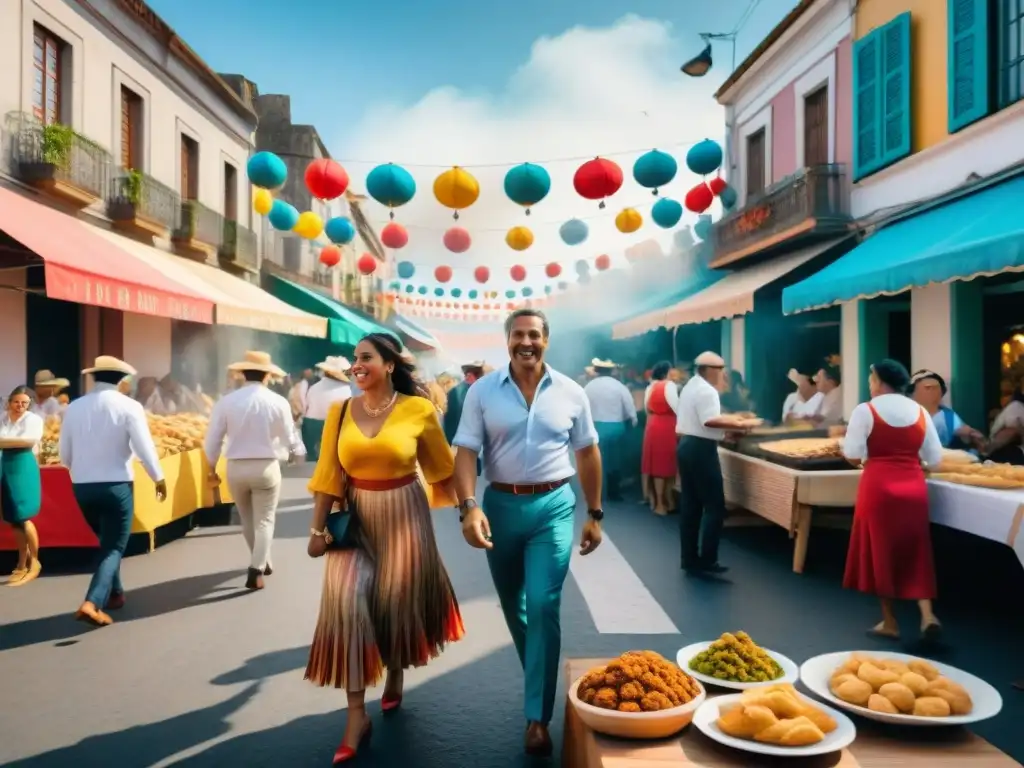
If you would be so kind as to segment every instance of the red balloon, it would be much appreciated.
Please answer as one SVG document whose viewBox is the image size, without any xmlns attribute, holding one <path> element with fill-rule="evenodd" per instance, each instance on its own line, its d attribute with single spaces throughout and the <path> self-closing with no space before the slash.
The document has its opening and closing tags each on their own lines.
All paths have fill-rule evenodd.
<svg viewBox="0 0 1024 768">
<path fill-rule="evenodd" d="M 485 266 L 478 266 L 474 271 L 474 277 L 478 283 L 486 283 L 489 279 L 490 274 L 489 269 Z"/>
<path fill-rule="evenodd" d="M 471 245 L 471 237 L 469 233 L 466 229 L 459 227 L 452 227 L 445 232 L 443 238 L 443 243 L 448 250 L 454 253 L 462 253 L 468 250 Z"/>
<path fill-rule="evenodd" d="M 371 255 L 367 253 L 362 255 L 358 260 L 357 264 L 357 268 L 360 273 L 364 275 L 372 275 L 375 271 L 377 267 L 377 260 Z"/>
<path fill-rule="evenodd" d="M 685 207 L 689 210 L 700 215 L 713 205 L 714 198 L 714 194 L 707 184 L 702 182 L 687 192 L 684 201 Z"/>
<path fill-rule="evenodd" d="M 595 259 L 595 266 L 597 270 L 602 271 L 606 270 L 610 267 L 611 263 L 610 257 L 606 254 L 602 254 Z"/>
<path fill-rule="evenodd" d="M 590 200 L 602 200 L 615 194 L 623 184 L 623 172 L 620 166 L 608 159 L 598 157 L 581 165 L 577 170 L 573 179 L 574 188 L 581 197 Z"/>
<path fill-rule="evenodd" d="M 720 176 L 717 176 L 708 182 L 708 186 L 713 194 L 717 196 L 728 186 L 726 181 Z"/>
<path fill-rule="evenodd" d="M 452 277 L 452 270 L 450 267 L 441 265 L 437 267 L 434 272 L 434 276 L 437 281 L 441 283 L 446 283 L 450 281 Z"/>
<path fill-rule="evenodd" d="M 393 249 L 399 249 L 403 247 L 408 243 L 409 237 L 407 230 L 400 224 L 396 222 L 390 222 L 380 231 L 380 239 L 382 244 L 386 247 Z"/>
<path fill-rule="evenodd" d="M 313 196 L 322 200 L 332 200 L 344 194 L 349 185 L 349 176 L 343 167 L 334 160 L 322 158 L 312 161 L 307 167 L 305 174 L 305 182 L 308 189 Z"/>
<path fill-rule="evenodd" d="M 333 267 L 340 263 L 342 256 L 341 250 L 337 247 L 333 245 L 329 245 L 322 248 L 319 257 L 321 263 L 328 267 Z"/>
<path fill-rule="evenodd" d="M 527 273 L 526 268 L 520 265 L 513 265 L 510 270 L 510 275 L 513 280 L 519 282 L 525 280 Z"/>
<path fill-rule="evenodd" d="M 561 265 L 556 262 L 552 262 L 545 266 L 545 273 L 547 277 L 552 279 L 556 278 L 561 274 L 562 270 Z"/>
</svg>

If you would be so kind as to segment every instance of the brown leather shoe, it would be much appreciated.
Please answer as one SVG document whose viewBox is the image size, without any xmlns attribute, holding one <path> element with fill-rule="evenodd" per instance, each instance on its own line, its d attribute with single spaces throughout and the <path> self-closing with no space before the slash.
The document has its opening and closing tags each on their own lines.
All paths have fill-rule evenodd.
<svg viewBox="0 0 1024 768">
<path fill-rule="evenodd" d="M 247 589 L 254 590 L 262 590 L 264 586 L 263 574 L 259 569 L 249 568 L 247 580 L 245 586 Z"/>
<path fill-rule="evenodd" d="M 527 726 L 525 736 L 525 751 L 527 755 L 546 757 L 551 755 L 553 750 L 552 741 L 547 726 L 541 723 L 530 721 Z"/>
<path fill-rule="evenodd" d="M 113 623 L 113 619 L 108 615 L 100 610 L 92 603 L 87 601 L 83 603 L 76 613 L 74 619 L 85 622 L 97 627 L 102 627 L 107 626 Z"/>
</svg>

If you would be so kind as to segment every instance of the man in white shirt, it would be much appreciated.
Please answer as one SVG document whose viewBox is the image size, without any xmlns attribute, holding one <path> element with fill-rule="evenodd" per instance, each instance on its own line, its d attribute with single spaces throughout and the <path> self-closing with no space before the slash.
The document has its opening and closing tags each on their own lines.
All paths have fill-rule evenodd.
<svg viewBox="0 0 1024 768">
<path fill-rule="evenodd" d="M 587 369 L 587 374 L 593 377 L 583 389 L 590 403 L 592 416 L 597 431 L 605 482 L 606 498 L 612 501 L 621 501 L 620 487 L 624 446 L 627 425 L 635 427 L 638 420 L 634 399 L 628 388 L 613 376 L 618 366 L 612 361 L 595 358 Z"/>
<path fill-rule="evenodd" d="M 315 367 L 321 372 L 322 378 L 311 386 L 306 394 L 306 409 L 302 419 L 301 432 L 307 455 L 310 460 L 316 462 L 319 457 L 321 440 L 327 414 L 332 404 L 353 397 L 346 372 L 351 368 L 351 364 L 346 358 L 338 356 L 329 356 Z"/>
<path fill-rule="evenodd" d="M 794 421 L 810 420 L 818 414 L 822 404 L 823 396 L 816 388 L 815 379 L 809 375 L 798 371 L 794 368 L 789 371 L 787 378 L 797 386 L 797 390 L 791 393 L 784 402 L 782 413 L 782 423 L 788 423 Z"/>
<path fill-rule="evenodd" d="M 267 387 L 269 378 L 285 375 L 266 352 L 246 352 L 244 360 L 229 366 L 229 370 L 241 372 L 246 383 L 239 389 L 224 396 L 213 409 L 204 447 L 211 471 L 210 484 L 219 484 L 220 480 L 215 469 L 222 454 L 227 458 L 226 480 L 240 517 L 243 535 L 251 553 L 246 588 L 254 590 L 264 589 L 263 577 L 272 573 L 270 557 L 282 476 L 278 456 L 278 446 L 287 446 L 290 458 L 305 455 L 305 450 L 293 420 L 291 407 L 288 400 Z"/>
<path fill-rule="evenodd" d="M 64 412 L 59 444 L 60 461 L 70 472 L 75 498 L 85 518 L 99 539 L 99 561 L 76 619 L 100 626 L 110 625 L 113 619 L 105 612 L 123 607 L 125 600 L 120 574 L 120 564 L 129 540 L 134 512 L 134 456 L 138 459 L 155 484 L 157 500 L 163 502 L 167 494 L 166 483 L 142 405 L 120 391 L 123 381 L 136 374 L 135 368 L 112 356 L 100 356 L 83 374 L 93 376 L 94 386 L 88 394 L 70 403 Z"/>
<path fill-rule="evenodd" d="M 51 370 L 43 369 L 35 372 L 33 388 L 37 399 L 31 406 L 31 411 L 45 420 L 54 415 L 58 415 L 62 412 L 63 407 L 57 398 L 58 393 L 71 385 L 68 379 L 55 377 Z"/>
<path fill-rule="evenodd" d="M 677 412 L 677 433 L 680 437 L 677 456 L 681 487 L 679 503 L 680 519 L 681 567 L 691 574 L 723 574 L 729 569 L 718 562 L 719 542 L 726 514 L 723 481 L 717 447 L 728 431 L 739 431 L 734 420 L 722 414 L 719 389 L 722 384 L 726 363 L 720 356 L 712 352 L 704 352 L 695 359 L 696 374 L 687 383 L 680 394 Z"/>
<path fill-rule="evenodd" d="M 825 426 L 839 425 L 843 420 L 843 399 L 841 387 L 841 373 L 838 367 L 830 366 L 818 371 L 815 380 L 818 391 L 822 396 L 821 404 L 814 420 Z"/>
</svg>

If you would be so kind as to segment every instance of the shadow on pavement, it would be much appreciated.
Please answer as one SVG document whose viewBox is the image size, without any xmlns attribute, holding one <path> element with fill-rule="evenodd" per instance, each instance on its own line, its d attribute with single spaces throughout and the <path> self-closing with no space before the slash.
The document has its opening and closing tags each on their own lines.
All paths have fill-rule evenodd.
<svg viewBox="0 0 1024 768">
<path fill-rule="evenodd" d="M 184 609 L 193 606 L 233 599 L 250 593 L 242 590 L 242 581 L 238 583 L 239 591 L 208 597 L 218 587 L 228 581 L 241 578 L 247 573 L 243 570 L 234 570 L 170 580 L 127 592 L 127 602 L 124 608 L 117 612 L 115 620 L 121 622 L 144 619 Z M 73 613 L 78 607 L 78 603 L 68 606 L 67 613 L 28 620 L 0 626 L 0 651 L 13 649 L 35 644 L 69 639 L 94 630 L 89 626 L 74 620 Z"/>
<path fill-rule="evenodd" d="M 263 680 L 269 677 L 290 673 L 305 669 L 308 659 L 309 645 L 298 647 L 273 651 L 248 659 L 243 666 L 218 676 L 211 681 L 213 685 L 224 686 Z"/>
</svg>

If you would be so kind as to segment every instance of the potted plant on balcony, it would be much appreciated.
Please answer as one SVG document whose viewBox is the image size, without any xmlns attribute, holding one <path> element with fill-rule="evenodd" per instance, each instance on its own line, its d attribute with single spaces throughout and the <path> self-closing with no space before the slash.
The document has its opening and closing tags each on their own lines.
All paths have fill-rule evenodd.
<svg viewBox="0 0 1024 768">
<path fill-rule="evenodd" d="M 31 184 L 54 183 L 70 166 L 75 139 L 75 133 L 69 126 L 54 123 L 37 128 L 34 127 L 23 133 L 20 139 L 23 144 L 19 166 L 22 179 Z"/>
</svg>

